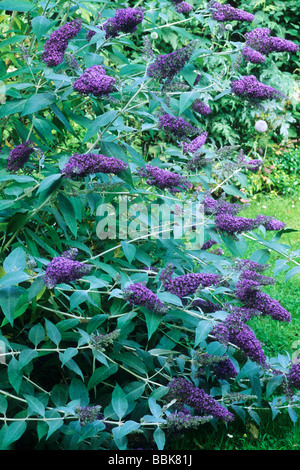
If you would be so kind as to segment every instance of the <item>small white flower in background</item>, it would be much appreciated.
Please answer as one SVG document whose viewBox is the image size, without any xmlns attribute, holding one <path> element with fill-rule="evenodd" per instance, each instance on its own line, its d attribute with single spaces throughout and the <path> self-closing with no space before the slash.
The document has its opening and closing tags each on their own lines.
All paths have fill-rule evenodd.
<svg viewBox="0 0 300 470">
<path fill-rule="evenodd" d="M 230 23 L 225 25 L 225 29 L 228 31 L 232 31 L 233 29 L 232 25 Z"/>
<path fill-rule="evenodd" d="M 267 122 L 263 120 L 258 120 L 255 124 L 255 130 L 258 132 L 262 133 L 267 131 L 268 127 Z"/>
<path fill-rule="evenodd" d="M 151 34 L 151 38 L 153 39 L 157 39 L 158 38 L 158 34 L 156 32 L 152 32 Z"/>
</svg>

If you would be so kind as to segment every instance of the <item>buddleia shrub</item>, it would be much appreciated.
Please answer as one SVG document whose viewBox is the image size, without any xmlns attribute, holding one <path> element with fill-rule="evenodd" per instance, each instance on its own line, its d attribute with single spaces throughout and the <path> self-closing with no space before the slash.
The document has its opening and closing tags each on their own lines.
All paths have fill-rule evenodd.
<svg viewBox="0 0 300 470">
<path fill-rule="evenodd" d="M 279 238 L 294 229 L 270 216 L 257 214 L 254 218 L 243 217 L 244 199 L 247 194 L 247 176 L 261 169 L 262 158 L 253 158 L 244 146 L 243 130 L 264 105 L 280 113 L 291 91 L 270 79 L 262 80 L 260 70 L 263 65 L 265 77 L 273 62 L 269 57 L 261 64 L 257 57 L 270 34 L 258 34 L 250 52 L 245 37 L 253 31 L 254 16 L 250 8 L 243 10 L 216 2 L 177 2 L 101 3 L 2 1 L 1 81 L 2 101 L 0 112 L 2 139 L 1 168 L 0 389 L 0 449 L 116 450 L 137 449 L 164 449 L 174 435 L 193 428 L 201 434 L 203 425 L 219 426 L 236 421 L 260 423 L 260 410 L 268 410 L 273 418 L 285 411 L 295 423 L 299 404 L 299 366 L 297 356 L 267 357 L 248 321 L 259 316 L 284 324 L 293 320 L 290 312 L 277 300 L 264 292 L 265 286 L 274 284 L 276 278 L 264 275 L 272 249 L 281 254 L 287 281 L 299 271 L 299 257 Z M 297 55 L 298 46 L 277 36 L 271 40 L 272 53 L 279 48 Z M 224 126 L 231 124 L 237 139 L 217 134 L 224 115 Z M 243 33 L 238 41 L 219 37 L 232 26 Z M 247 241 L 257 241 L 257 249 L 246 259 Z M 222 110 L 223 101 L 232 105 L 232 121 Z M 239 106 L 243 109 L 239 123 L 234 115 Z"/>
</svg>

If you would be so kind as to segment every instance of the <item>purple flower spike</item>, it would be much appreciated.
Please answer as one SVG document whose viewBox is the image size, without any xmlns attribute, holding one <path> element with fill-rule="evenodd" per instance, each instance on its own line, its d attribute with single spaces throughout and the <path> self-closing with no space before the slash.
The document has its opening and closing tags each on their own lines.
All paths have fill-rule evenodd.
<svg viewBox="0 0 300 470">
<path fill-rule="evenodd" d="M 192 5 L 189 4 L 189 3 L 182 1 L 181 1 L 175 8 L 177 12 L 182 14 L 186 14 L 190 13 L 193 9 Z"/>
<path fill-rule="evenodd" d="M 199 99 L 197 99 L 193 102 L 192 107 L 192 109 L 196 112 L 200 114 L 205 116 L 211 113 L 211 110 L 209 106 L 204 103 Z"/>
<path fill-rule="evenodd" d="M 295 362 L 291 367 L 287 376 L 288 385 L 297 389 L 300 390 L 300 362 Z"/>
<path fill-rule="evenodd" d="M 212 16 L 214 20 L 222 22 L 229 21 L 239 21 L 244 22 L 242 21 L 252 22 L 254 19 L 254 15 L 250 13 L 244 11 L 240 9 L 237 9 L 228 4 L 221 4 L 213 0 L 209 2 L 209 9 L 212 13 Z"/>
<path fill-rule="evenodd" d="M 229 214 L 224 213 L 220 213 L 215 217 L 215 221 L 217 228 L 226 232 L 230 234 L 235 234 L 245 232 L 256 228 L 256 225 L 254 219 L 242 217 L 236 217 Z"/>
<path fill-rule="evenodd" d="M 168 396 L 171 399 L 176 399 L 176 404 L 183 406 L 186 405 L 193 408 L 197 414 L 209 414 L 218 419 L 221 419 L 225 421 L 230 421 L 234 420 L 234 415 L 221 405 L 211 396 L 204 392 L 204 390 L 195 386 L 184 378 L 175 378 L 168 385 L 169 389 Z"/>
<path fill-rule="evenodd" d="M 163 82 L 164 80 L 171 81 L 182 69 L 189 60 L 194 50 L 196 44 L 193 40 L 191 43 L 184 47 L 168 54 L 158 56 L 153 63 L 151 63 L 148 69 L 148 76 L 152 77 L 159 82 Z"/>
<path fill-rule="evenodd" d="M 114 174 L 118 174 L 123 171 L 127 169 L 127 164 L 121 160 L 114 157 L 109 157 L 99 154 L 75 154 L 70 157 L 68 162 L 63 169 L 62 173 L 67 177 L 76 180 L 84 177 L 91 174 L 99 173 Z"/>
<path fill-rule="evenodd" d="M 106 38 L 113 37 L 117 37 L 120 32 L 127 33 L 132 33 L 136 31 L 139 24 L 143 21 L 144 15 L 143 10 L 129 7 L 124 9 L 118 9 L 116 12 L 114 17 L 109 19 L 103 24 L 103 28 L 106 33 Z"/>
<path fill-rule="evenodd" d="M 198 152 L 202 147 L 205 143 L 207 139 L 208 133 L 206 132 L 202 132 L 202 133 L 189 143 L 185 142 L 183 144 L 183 152 L 186 153 L 192 153 L 194 154 Z"/>
<path fill-rule="evenodd" d="M 239 317 L 239 316 L 233 313 L 229 315 L 226 319 L 224 323 L 228 330 L 229 334 L 229 342 L 234 344 L 242 351 L 252 360 L 260 364 L 264 364 L 266 360 L 265 355 L 262 348 L 260 343 L 256 337 L 254 333 L 249 326 L 244 324 L 244 323 Z M 214 329 L 211 333 L 214 335 Z"/>
<path fill-rule="evenodd" d="M 257 226 L 262 225 L 264 226 L 267 231 L 275 231 L 284 229 L 286 225 L 285 223 L 278 220 L 271 216 L 258 215 L 255 220 L 257 225 Z"/>
<path fill-rule="evenodd" d="M 144 307 L 148 310 L 157 313 L 164 313 L 168 310 L 163 304 L 157 297 L 155 293 L 154 293 L 142 283 L 137 282 L 137 283 L 132 284 L 124 289 L 124 297 L 128 302 L 131 306 L 140 306 Z"/>
<path fill-rule="evenodd" d="M 182 118 L 180 117 L 175 117 L 169 114 L 165 114 L 159 117 L 159 121 L 158 128 L 163 130 L 168 138 L 175 138 L 179 140 L 196 137 L 201 133 L 201 130 L 193 126 Z"/>
<path fill-rule="evenodd" d="M 90 273 L 94 266 L 81 263 L 73 259 L 75 254 L 70 252 L 70 250 L 66 251 L 61 256 L 53 258 L 49 265 L 47 266 L 46 271 L 44 276 L 44 280 L 47 288 L 52 289 L 58 284 L 63 283 L 67 283 L 75 281 L 80 278 Z"/>
<path fill-rule="evenodd" d="M 288 52 L 295 53 L 299 50 L 299 46 L 295 43 L 291 41 L 282 38 L 270 36 L 270 32 L 271 32 L 269 28 L 257 28 L 245 34 L 246 40 L 246 45 L 255 50 L 263 54 L 267 55 L 272 52 Z"/>
<path fill-rule="evenodd" d="M 245 60 L 252 63 L 259 64 L 265 62 L 266 59 L 264 55 L 248 46 L 247 46 L 242 49 L 242 54 Z"/>
<path fill-rule="evenodd" d="M 16 172 L 24 166 L 27 161 L 28 161 L 31 154 L 34 150 L 34 145 L 33 141 L 26 141 L 21 144 L 17 146 L 10 151 L 9 156 L 7 163 L 7 171 Z"/>
<path fill-rule="evenodd" d="M 70 22 L 62 26 L 57 30 L 52 33 L 49 38 L 44 45 L 44 52 L 42 56 L 43 61 L 50 67 L 56 66 L 63 62 L 64 57 L 64 53 L 68 46 L 69 41 L 77 36 L 82 26 L 82 20 L 78 19 L 75 19 Z"/>
<path fill-rule="evenodd" d="M 222 280 L 222 276 L 217 274 L 209 273 L 190 273 L 183 275 L 179 276 L 173 279 L 166 279 L 168 278 L 162 280 L 165 290 L 170 292 L 176 295 L 181 298 L 190 295 L 194 294 L 198 288 L 203 288 L 211 286 L 220 283 Z"/>
<path fill-rule="evenodd" d="M 87 95 L 91 94 L 97 97 L 100 96 L 105 96 L 115 91 L 115 78 L 105 75 L 105 69 L 100 65 L 94 65 L 94 66 L 87 68 L 84 72 L 79 78 L 75 80 L 73 87 L 74 90 L 83 95 Z"/>
<path fill-rule="evenodd" d="M 249 76 L 245 76 L 240 79 L 231 82 L 231 86 L 232 92 L 241 97 L 249 99 L 255 102 L 260 101 L 271 99 L 281 99 L 285 97 L 284 94 L 268 85 L 266 85 L 258 81 L 254 74 Z"/>
<path fill-rule="evenodd" d="M 155 186 L 161 189 L 168 189 L 173 192 L 178 192 L 179 190 L 183 190 L 190 189 L 192 185 L 186 178 L 176 173 L 171 172 L 167 170 L 162 169 L 158 167 L 151 166 L 150 164 L 146 164 L 144 169 L 139 169 L 139 175 L 142 176 L 147 177 L 147 184 Z"/>
</svg>

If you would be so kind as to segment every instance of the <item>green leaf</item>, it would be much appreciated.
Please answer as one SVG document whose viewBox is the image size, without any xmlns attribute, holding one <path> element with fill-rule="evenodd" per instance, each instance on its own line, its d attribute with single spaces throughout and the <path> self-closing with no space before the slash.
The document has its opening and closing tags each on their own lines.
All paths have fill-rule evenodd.
<svg viewBox="0 0 300 470">
<path fill-rule="evenodd" d="M 111 375 L 115 374 L 116 373 L 118 369 L 118 365 L 117 364 L 113 364 L 108 367 L 104 366 L 101 367 L 96 369 L 90 378 L 87 386 L 88 390 L 90 390 L 97 385 L 105 380 Z"/>
<path fill-rule="evenodd" d="M 125 255 L 129 263 L 131 263 L 133 260 L 136 254 L 136 247 L 132 244 L 125 241 L 121 241 L 122 248 Z"/>
<path fill-rule="evenodd" d="M 18 301 L 24 290 L 23 288 L 16 286 L 9 286 L 0 288 L 0 306 L 2 310 L 4 315 L 7 319 L 11 325 L 13 325 L 15 308 L 16 308 Z"/>
<path fill-rule="evenodd" d="M 286 283 L 294 276 L 300 273 L 300 266 L 296 266 L 294 267 L 287 272 L 285 276 L 285 283 Z"/>
<path fill-rule="evenodd" d="M 25 420 L 23 421 L 16 421 L 10 424 L 5 430 L 5 436 L 3 440 L 2 446 L 2 449 L 6 448 L 12 444 L 14 442 L 15 442 L 20 439 L 20 438 L 24 433 L 27 427 L 27 424 Z"/>
<path fill-rule="evenodd" d="M 51 341 L 52 341 L 58 346 L 61 340 L 61 334 L 57 327 L 50 321 L 47 319 L 45 319 L 46 331 L 47 334 Z"/>
<path fill-rule="evenodd" d="M 71 400 L 79 400 L 80 402 L 80 406 L 87 406 L 89 403 L 89 394 L 85 385 L 80 379 L 76 378 L 73 378 L 71 382 L 69 390 L 69 392 Z"/>
<path fill-rule="evenodd" d="M 63 353 L 59 353 L 59 359 L 60 359 L 62 363 L 61 367 L 62 367 L 76 355 L 78 354 L 78 349 L 72 347 L 68 347 Z"/>
<path fill-rule="evenodd" d="M 121 387 L 117 384 L 114 389 L 113 393 L 112 394 L 112 406 L 114 411 L 120 420 L 121 420 L 126 413 L 126 412 L 128 408 L 128 402 L 125 394 Z"/>
<path fill-rule="evenodd" d="M 22 112 L 24 108 L 27 101 L 26 99 L 22 99 L 20 100 L 12 100 L 7 102 L 0 107 L 0 118 L 17 113 L 18 113 Z"/>
<path fill-rule="evenodd" d="M 11 271 L 21 270 L 25 269 L 26 265 L 26 254 L 22 247 L 18 247 L 11 252 L 4 261 L 3 266 L 4 269 L 6 273 L 10 272 Z"/>
<path fill-rule="evenodd" d="M 225 193 L 231 195 L 243 198 L 244 199 L 246 195 L 239 190 L 233 185 L 232 184 L 228 184 L 223 186 L 223 191 L 224 189 Z"/>
<path fill-rule="evenodd" d="M 35 358 L 39 355 L 37 351 L 33 349 L 23 349 L 19 355 L 19 362 L 21 367 L 23 368 Z"/>
<path fill-rule="evenodd" d="M 32 1 L 22 0 L 2 0 L 0 3 L 0 10 L 17 11 L 22 12 L 26 12 L 36 7 L 36 6 Z"/>
<path fill-rule="evenodd" d="M 14 357 L 12 357 L 8 365 L 7 371 L 8 375 L 9 382 L 16 392 L 17 393 L 19 393 L 23 377 L 23 372 L 21 368 L 18 360 Z"/>
<path fill-rule="evenodd" d="M 32 28 L 38 40 L 45 34 L 50 27 L 51 25 L 51 21 L 45 17 L 43 16 L 39 16 L 32 18 L 31 22 L 32 26 Z"/>
<path fill-rule="evenodd" d="M 165 438 L 165 434 L 163 430 L 159 427 L 157 427 L 153 434 L 153 437 L 157 446 L 158 450 L 163 450 L 164 448 L 166 439 Z"/>
<path fill-rule="evenodd" d="M 213 324 L 211 321 L 205 320 L 201 320 L 198 324 L 196 329 L 195 336 L 195 342 L 194 347 L 198 346 L 202 341 L 206 339 L 208 335 L 213 328 Z"/>
<path fill-rule="evenodd" d="M 38 189 L 37 194 L 47 190 L 50 189 L 51 189 L 52 185 L 56 182 L 61 178 L 61 174 L 59 173 L 55 174 L 52 174 L 43 179 Z"/>
<path fill-rule="evenodd" d="M 25 397 L 26 401 L 30 408 L 31 414 L 29 411 L 28 415 L 36 414 L 44 417 L 45 415 L 45 407 L 44 405 L 38 398 L 28 394 L 24 394 L 24 399 Z"/>
<path fill-rule="evenodd" d="M 182 114 L 192 103 L 192 102 L 200 96 L 200 93 L 198 92 L 192 91 L 190 92 L 184 92 L 180 94 L 179 109 L 179 114 Z"/>
<path fill-rule="evenodd" d="M 150 339 L 157 329 L 162 319 L 161 315 L 158 314 L 151 311 L 145 311 L 144 314 L 146 321 L 147 328 L 148 334 L 148 340 Z"/>
<path fill-rule="evenodd" d="M 74 208 L 69 199 L 62 194 L 58 194 L 58 201 L 60 210 L 62 214 L 67 225 L 70 229 L 75 238 L 77 238 L 77 227 L 76 216 Z"/>
<path fill-rule="evenodd" d="M 173 305 L 180 306 L 182 306 L 182 301 L 179 297 L 174 294 L 167 292 L 162 292 L 157 294 L 158 299 L 162 301 L 163 302 L 169 303 Z"/>
<path fill-rule="evenodd" d="M 37 347 L 40 342 L 44 340 L 45 336 L 45 332 L 43 327 L 41 324 L 37 324 L 31 328 L 28 335 L 29 340 Z"/>
<path fill-rule="evenodd" d="M 1 278 L 0 279 L 0 285 L 1 287 L 12 286 L 23 282 L 27 280 L 29 277 L 27 274 L 21 271 L 13 271 L 8 273 Z"/>
<path fill-rule="evenodd" d="M 49 106 L 53 103 L 55 102 L 55 95 L 51 93 L 40 93 L 33 95 L 29 98 L 28 99 L 24 109 L 21 115 L 24 116 L 29 114 L 33 114 Z"/>
<path fill-rule="evenodd" d="M 267 382 L 266 391 L 266 398 L 268 398 L 283 381 L 284 378 L 283 375 L 277 375 L 279 376 L 275 376 L 272 378 Z"/>
<path fill-rule="evenodd" d="M 117 115 L 117 112 L 112 110 L 113 111 L 108 111 L 105 113 L 99 116 L 92 122 L 87 131 L 82 141 L 82 143 L 86 143 L 87 142 L 99 131 L 101 127 L 103 127 L 107 125 L 114 120 Z"/>
<path fill-rule="evenodd" d="M 46 420 L 48 417 L 48 419 L 47 423 L 49 428 L 48 433 L 46 439 L 50 439 L 48 438 L 57 430 L 61 427 L 63 426 L 64 422 L 59 413 L 54 410 L 47 410 L 45 414 Z"/>
<path fill-rule="evenodd" d="M 50 104 L 50 108 L 56 116 L 64 125 L 68 131 L 74 135 L 75 135 L 75 132 L 68 120 L 63 113 L 55 103 L 54 102 L 51 106 Z"/>
<path fill-rule="evenodd" d="M 121 438 L 140 428 L 141 424 L 131 420 L 127 421 L 120 427 L 120 429 L 118 435 L 119 438 Z"/>
</svg>

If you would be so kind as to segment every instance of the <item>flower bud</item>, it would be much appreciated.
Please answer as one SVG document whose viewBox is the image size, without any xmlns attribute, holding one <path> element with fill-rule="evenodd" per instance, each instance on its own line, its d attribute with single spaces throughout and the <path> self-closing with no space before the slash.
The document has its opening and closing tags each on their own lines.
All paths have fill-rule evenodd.
<svg viewBox="0 0 300 470">
<path fill-rule="evenodd" d="M 158 37 L 158 35 L 155 31 L 151 33 L 151 38 L 153 39 L 157 39 Z"/>
</svg>

